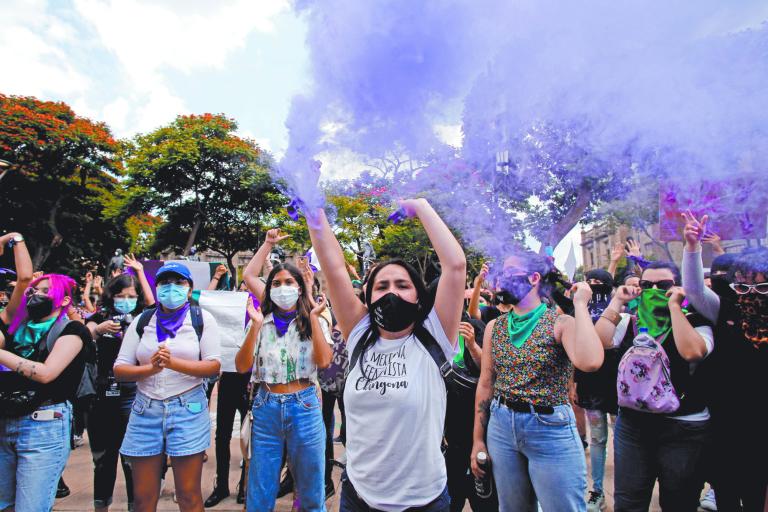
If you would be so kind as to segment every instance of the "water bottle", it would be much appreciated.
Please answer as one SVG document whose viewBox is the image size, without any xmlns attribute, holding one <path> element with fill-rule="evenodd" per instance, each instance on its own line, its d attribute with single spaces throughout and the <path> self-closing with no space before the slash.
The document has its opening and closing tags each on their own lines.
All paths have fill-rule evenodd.
<svg viewBox="0 0 768 512">
<path fill-rule="evenodd" d="M 475 491 L 478 497 L 483 498 L 489 498 L 493 491 L 493 482 L 490 463 L 486 452 L 480 451 L 477 455 L 477 463 L 480 468 L 485 473 L 484 477 L 480 478 L 475 477 L 474 481 Z"/>
<path fill-rule="evenodd" d="M 656 347 L 655 339 L 648 333 L 648 328 L 644 327 L 640 327 L 638 331 L 638 335 L 633 339 L 633 345 L 640 347 Z"/>
</svg>

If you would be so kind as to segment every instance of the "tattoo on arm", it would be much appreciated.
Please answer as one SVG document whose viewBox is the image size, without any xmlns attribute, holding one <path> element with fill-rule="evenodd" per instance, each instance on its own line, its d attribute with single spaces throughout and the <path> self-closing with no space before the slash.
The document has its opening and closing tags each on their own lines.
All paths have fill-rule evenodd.
<svg viewBox="0 0 768 512">
<path fill-rule="evenodd" d="M 478 412 L 480 416 L 481 425 L 487 430 L 487 428 L 490 416 L 490 409 L 491 399 L 487 399 L 480 402 L 477 407 Z"/>
</svg>

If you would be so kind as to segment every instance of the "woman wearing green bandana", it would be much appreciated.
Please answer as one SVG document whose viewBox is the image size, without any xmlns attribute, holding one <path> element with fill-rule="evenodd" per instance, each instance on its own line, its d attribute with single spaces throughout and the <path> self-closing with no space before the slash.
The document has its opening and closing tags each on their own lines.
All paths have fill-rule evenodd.
<svg viewBox="0 0 768 512">
<path fill-rule="evenodd" d="M 499 286 L 509 296 L 512 310 L 489 323 L 485 331 L 480 376 L 476 397 L 472 472 L 479 478 L 485 473 L 477 464 L 477 453 L 489 453 L 501 511 L 535 512 L 539 501 L 543 510 L 586 511 L 586 463 L 582 444 L 576 429 L 576 420 L 569 401 L 568 385 L 574 366 L 585 372 L 596 371 L 603 364 L 604 352 L 587 307 L 592 294 L 588 283 L 579 283 L 571 290 L 575 316 L 560 314 L 549 304 L 556 270 L 548 259 L 529 252 L 523 252 L 505 260 Z"/>
<path fill-rule="evenodd" d="M 679 287 L 680 277 L 678 269 L 671 263 L 653 262 L 644 269 L 638 287 L 624 285 L 619 289 L 595 326 L 606 349 L 615 348 L 623 352 L 630 347 L 638 329 L 643 328 L 660 343 L 669 359 L 672 384 L 680 401 L 679 409 L 670 416 L 620 408 L 614 432 L 615 488 L 615 511 L 648 511 L 655 482 L 658 478 L 660 504 L 663 510 L 686 512 L 697 510 L 704 477 L 703 455 L 711 439 L 705 382 L 699 365 L 714 349 L 712 328 L 706 319 L 684 307 L 685 292 Z M 637 298 L 637 315 L 625 313 L 627 304 Z"/>
</svg>

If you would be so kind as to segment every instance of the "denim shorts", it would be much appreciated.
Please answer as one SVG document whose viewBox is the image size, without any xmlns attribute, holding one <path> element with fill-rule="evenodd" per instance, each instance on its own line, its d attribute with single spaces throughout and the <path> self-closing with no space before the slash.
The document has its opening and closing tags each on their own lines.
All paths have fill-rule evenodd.
<svg viewBox="0 0 768 512">
<path fill-rule="evenodd" d="M 120 449 L 122 455 L 130 457 L 144 457 L 157 455 L 164 453 L 172 457 L 187 456 L 202 452 L 210 447 L 210 421 L 207 398 L 203 387 L 198 386 L 179 395 L 162 400 L 152 399 L 138 391 L 133 403 L 125 436 Z"/>
</svg>

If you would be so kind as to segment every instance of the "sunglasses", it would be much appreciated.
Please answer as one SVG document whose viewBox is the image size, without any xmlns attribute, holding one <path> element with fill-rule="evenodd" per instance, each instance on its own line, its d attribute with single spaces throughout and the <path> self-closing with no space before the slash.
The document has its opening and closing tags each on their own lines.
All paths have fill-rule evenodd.
<svg viewBox="0 0 768 512">
<path fill-rule="evenodd" d="M 674 280 L 664 280 L 656 281 L 640 280 L 639 286 L 644 290 L 651 289 L 655 287 L 661 290 L 666 291 L 672 288 L 675 284 Z"/>
<path fill-rule="evenodd" d="M 748 294 L 753 289 L 758 293 L 763 295 L 768 294 L 768 282 L 762 283 L 751 285 L 744 283 L 733 283 L 729 285 L 737 294 L 742 295 Z"/>
</svg>

